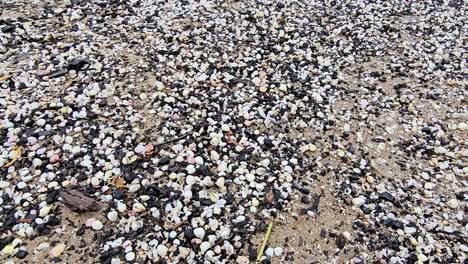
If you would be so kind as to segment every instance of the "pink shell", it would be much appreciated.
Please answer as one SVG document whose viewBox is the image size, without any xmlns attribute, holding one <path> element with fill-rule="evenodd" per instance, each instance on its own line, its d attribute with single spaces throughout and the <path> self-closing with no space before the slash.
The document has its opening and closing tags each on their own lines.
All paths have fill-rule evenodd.
<svg viewBox="0 0 468 264">
<path fill-rule="evenodd" d="M 54 164 L 60 161 L 60 156 L 57 154 L 53 154 L 50 158 L 50 163 Z"/>
<path fill-rule="evenodd" d="M 87 219 L 85 224 L 87 227 L 91 227 L 92 225 L 96 220 L 95 218 L 91 218 Z"/>
<path fill-rule="evenodd" d="M 149 155 L 153 153 L 154 149 L 154 145 L 150 143 L 151 144 L 147 144 L 145 147 L 145 155 Z"/>
<path fill-rule="evenodd" d="M 195 164 L 196 162 L 193 156 L 188 156 L 187 158 L 187 162 L 190 164 Z"/>
<path fill-rule="evenodd" d="M 132 210 L 129 210 L 128 212 L 128 216 L 135 216 L 136 214 L 136 212 Z"/>
</svg>

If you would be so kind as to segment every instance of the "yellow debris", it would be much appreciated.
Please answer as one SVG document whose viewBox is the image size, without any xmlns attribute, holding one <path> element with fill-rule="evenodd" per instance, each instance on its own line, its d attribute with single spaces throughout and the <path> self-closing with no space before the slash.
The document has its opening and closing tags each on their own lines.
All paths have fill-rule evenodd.
<svg viewBox="0 0 468 264">
<path fill-rule="evenodd" d="M 18 147 L 15 147 L 13 151 L 15 152 L 15 155 L 12 160 L 3 166 L 5 168 L 10 166 L 16 162 L 21 155 L 22 151 L 22 147 L 20 146 L 16 146 Z"/>
<path fill-rule="evenodd" d="M 268 240 L 273 226 L 273 221 L 272 223 L 271 221 L 269 225 L 263 241 L 259 251 L 258 254 L 256 261 L 258 264 L 260 261 L 266 246 Z"/>
</svg>

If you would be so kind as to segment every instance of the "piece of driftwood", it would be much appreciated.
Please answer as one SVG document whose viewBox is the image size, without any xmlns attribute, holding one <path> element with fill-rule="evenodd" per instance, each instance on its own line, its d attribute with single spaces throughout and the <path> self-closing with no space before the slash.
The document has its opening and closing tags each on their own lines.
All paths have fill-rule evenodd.
<svg viewBox="0 0 468 264">
<path fill-rule="evenodd" d="M 79 212 L 92 211 L 97 211 L 101 208 L 100 207 L 99 203 L 95 200 L 85 195 L 81 192 L 76 190 L 71 189 L 67 189 L 60 192 L 60 196 L 62 199 L 62 203 L 64 204 L 73 211 Z"/>
</svg>

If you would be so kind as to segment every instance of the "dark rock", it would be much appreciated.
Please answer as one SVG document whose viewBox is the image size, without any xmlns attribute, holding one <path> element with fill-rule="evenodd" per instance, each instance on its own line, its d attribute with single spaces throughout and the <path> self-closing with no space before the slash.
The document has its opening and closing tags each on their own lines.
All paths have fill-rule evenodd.
<svg viewBox="0 0 468 264">
<path fill-rule="evenodd" d="M 19 250 L 15 255 L 16 257 L 20 259 L 24 259 L 29 253 L 27 251 L 23 250 Z"/>
<path fill-rule="evenodd" d="M 90 63 L 88 59 L 87 59 L 76 58 L 69 61 L 68 62 L 68 69 L 71 70 L 79 71 L 80 70 L 86 65 Z"/>
</svg>

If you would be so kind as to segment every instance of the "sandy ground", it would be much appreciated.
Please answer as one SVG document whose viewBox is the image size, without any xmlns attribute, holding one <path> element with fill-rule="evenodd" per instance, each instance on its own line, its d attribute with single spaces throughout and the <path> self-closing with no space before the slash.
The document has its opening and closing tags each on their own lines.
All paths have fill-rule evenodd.
<svg viewBox="0 0 468 264">
<path fill-rule="evenodd" d="M 347 240 L 342 250 L 337 250 L 337 241 L 343 232 L 349 232 L 353 237 L 354 231 L 351 225 L 359 213 L 353 209 L 351 203 L 336 199 L 336 172 L 331 170 L 311 183 L 311 194 L 321 195 L 319 209 L 315 216 L 301 214 L 301 209 L 307 206 L 299 201 L 302 196 L 298 195 L 288 212 L 282 213 L 276 220 L 267 247 L 282 247 L 285 253 L 282 257 L 272 257 L 272 263 L 297 263 L 346 263 L 354 253 L 366 253 L 366 250 Z M 57 227 L 60 232 L 55 232 L 49 237 L 41 237 L 24 242 L 30 254 L 23 260 L 14 263 L 50 263 L 51 259 L 47 251 L 39 251 L 35 249 L 40 243 L 47 241 L 52 245 L 62 242 L 66 243 L 66 250 L 60 258 L 52 261 L 67 263 L 99 263 L 98 259 L 84 259 L 79 253 L 84 252 L 93 252 L 98 257 L 98 250 L 95 246 L 96 237 L 87 228 L 81 236 L 76 236 L 76 231 L 81 228 L 87 218 L 92 217 L 105 221 L 102 212 L 80 214 L 72 212 L 60 204 L 55 210 L 62 210 L 63 225 Z M 351 129 L 362 133 L 373 168 L 380 179 L 403 180 L 408 172 L 401 171 L 398 163 L 406 162 L 395 154 L 398 146 L 374 142 L 370 139 L 383 131 L 384 126 L 391 126 L 395 131 L 389 136 L 399 141 L 412 138 L 409 129 L 398 125 L 402 116 L 397 111 L 387 112 L 383 118 L 374 120 L 376 122 L 371 126 L 355 123 L 351 125 Z M 455 123 L 467 119 L 447 112 L 444 105 L 436 104 L 426 99 L 416 99 L 412 104 L 423 120 L 429 122 L 434 119 Z M 157 110 L 151 108 L 151 98 L 136 101 L 135 106 L 146 121 L 141 124 L 141 134 L 149 138 L 157 133 L 161 121 L 157 114 Z M 326 138 L 330 135 L 342 133 L 339 129 L 330 131 L 325 135 L 318 135 L 312 131 L 301 131 L 293 136 L 316 140 L 320 145 L 320 152 L 331 151 L 330 160 L 323 160 L 324 167 L 339 168 L 339 160 Z M 149 73 L 137 80 L 130 80 L 126 83 L 115 83 L 117 89 L 133 84 L 141 92 L 150 93 L 154 82 L 153 76 Z M 10 7 L 0 15 L 2 19 L 30 15 L 35 10 L 20 10 Z M 352 110 L 356 103 L 351 101 L 338 101 L 335 106 L 335 113 L 339 115 Z M 392 79 L 380 84 L 383 90 L 390 95 L 395 92 L 392 88 L 396 83 L 412 81 L 410 76 L 406 79 Z M 122 54 L 123 59 L 127 61 L 129 69 L 144 59 L 137 54 Z M 377 60 L 361 65 L 354 65 L 356 69 L 370 72 L 382 66 Z M 351 90 L 360 81 L 352 71 L 345 79 L 349 84 Z M 444 104 L 451 104 L 451 108 L 461 108 L 460 100 L 455 97 L 445 99 Z M 253 248 L 259 248 L 264 235 L 261 231 L 252 238 Z M 454 137 L 461 142 L 468 137 L 467 132 L 455 132 Z M 346 142 L 340 142 L 345 147 L 353 144 L 356 135 L 351 135 Z M 438 161 L 415 159 L 414 163 L 433 163 Z M 448 186 L 438 186 L 440 192 L 449 192 Z M 9 65 L 0 65 L 5 69 L 10 69 Z M 337 128 L 342 128 L 344 124 L 338 123 Z M 6 258 L 0 256 L 0 261 L 5 262 Z M 451 89 L 448 84 L 441 89 Z"/>
</svg>

